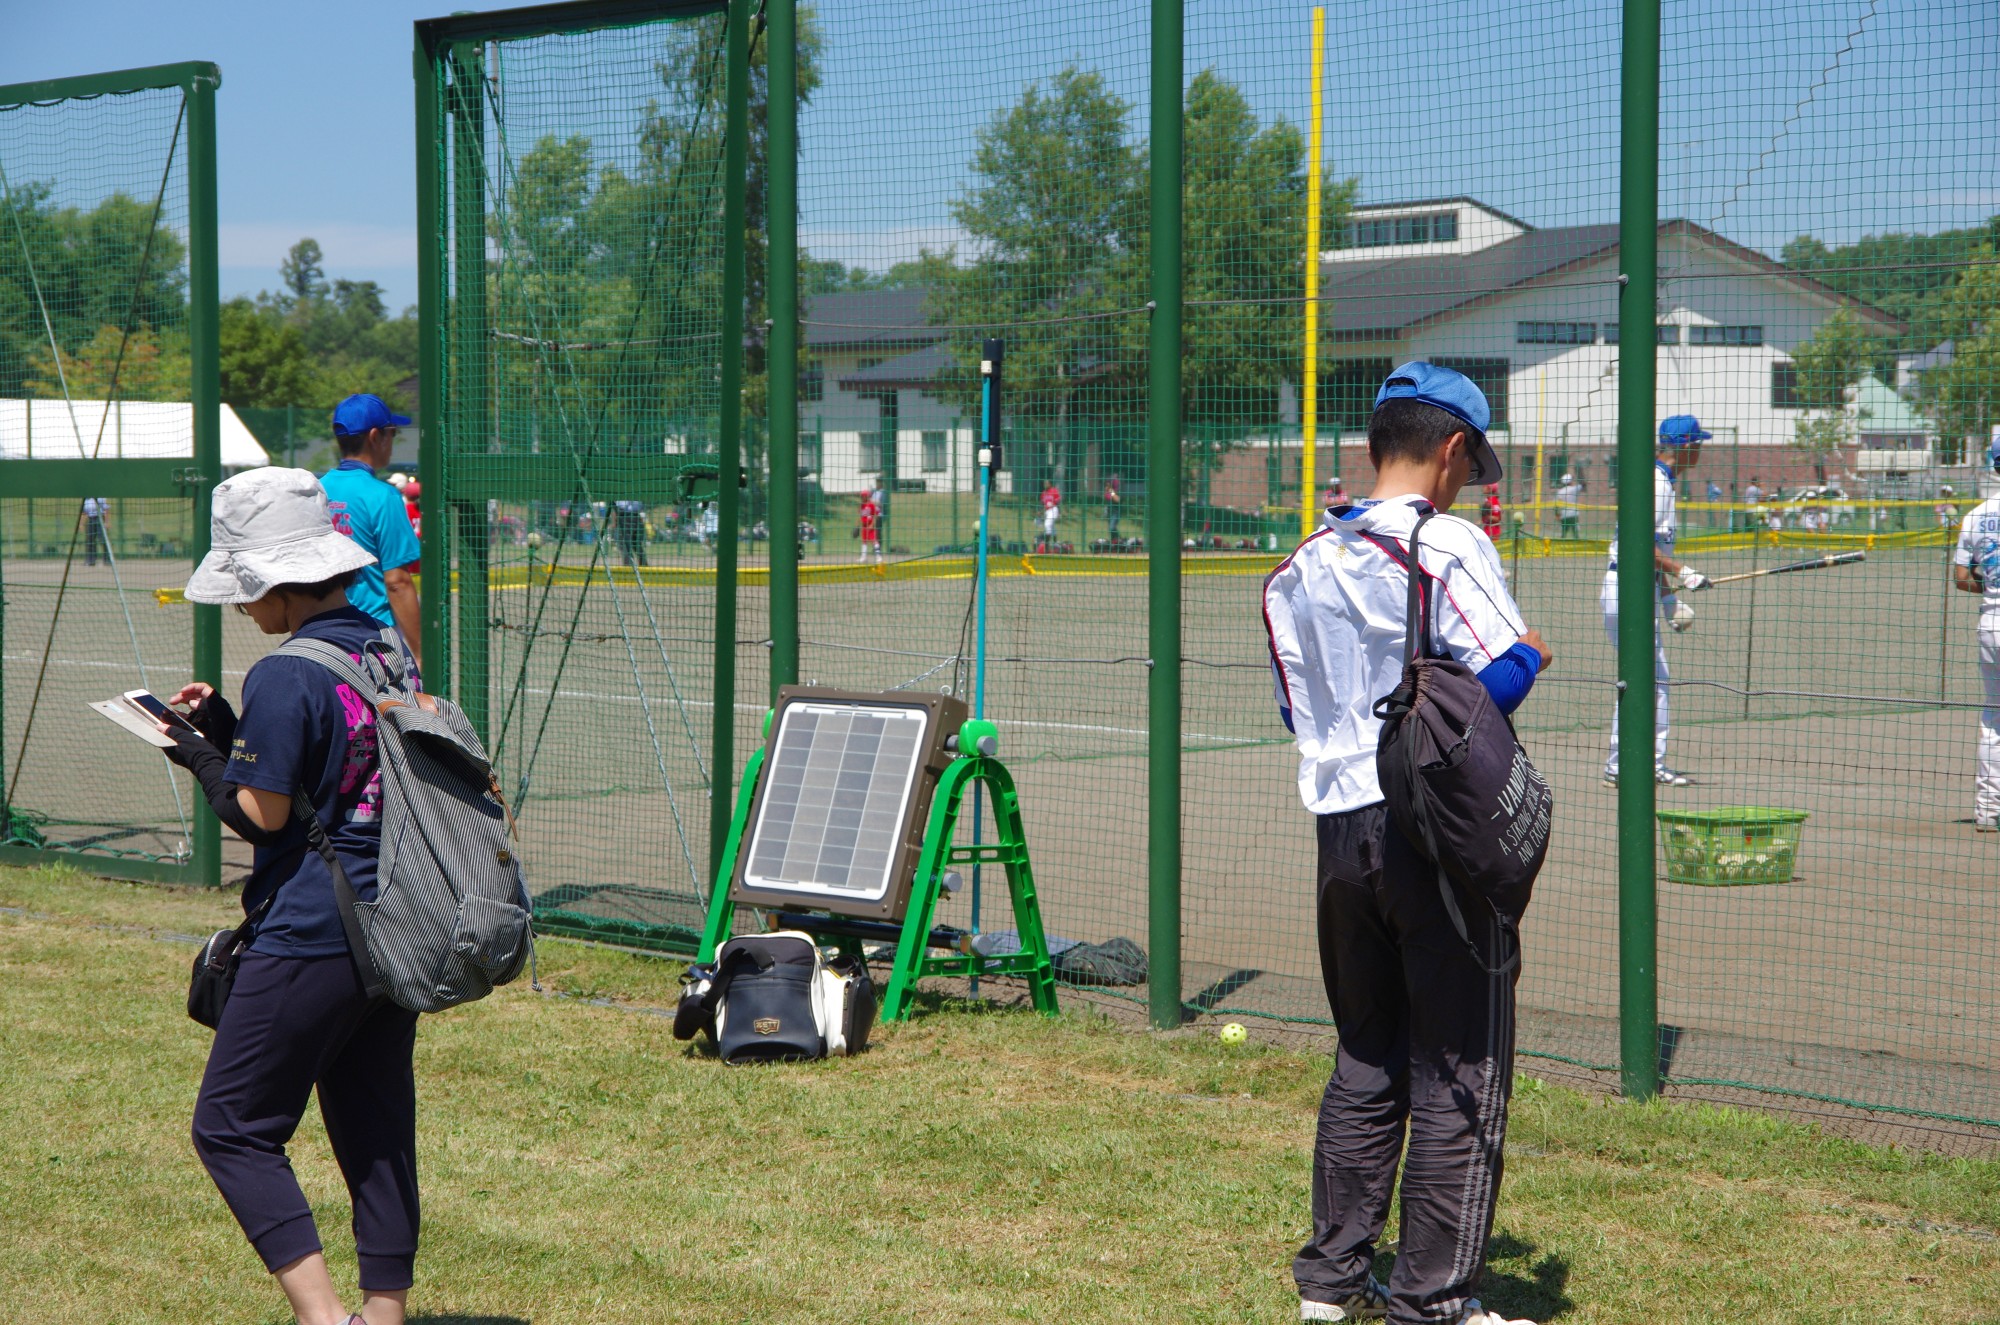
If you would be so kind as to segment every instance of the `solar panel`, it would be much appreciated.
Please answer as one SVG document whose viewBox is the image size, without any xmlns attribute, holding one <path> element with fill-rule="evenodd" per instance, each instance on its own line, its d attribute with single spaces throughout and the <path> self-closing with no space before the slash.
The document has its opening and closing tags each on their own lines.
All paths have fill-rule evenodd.
<svg viewBox="0 0 2000 1325">
<path fill-rule="evenodd" d="M 904 863 L 908 819 L 924 768 L 933 747 L 930 707 L 905 703 L 825 702 L 796 699 L 780 707 L 753 819 L 742 880 L 746 890 L 798 894 L 810 905 L 880 907 L 887 901 Z"/>
</svg>

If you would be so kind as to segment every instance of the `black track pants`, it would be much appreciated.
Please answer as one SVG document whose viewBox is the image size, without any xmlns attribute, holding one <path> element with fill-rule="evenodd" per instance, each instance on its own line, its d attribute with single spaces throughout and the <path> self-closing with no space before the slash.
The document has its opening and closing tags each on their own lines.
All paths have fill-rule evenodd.
<svg viewBox="0 0 2000 1325">
<path fill-rule="evenodd" d="M 415 1098 L 412 1057 L 417 1015 L 382 999 L 368 1000 L 350 956 L 291 958 L 245 953 L 212 1047 L 196 1106 L 192 1130 L 195 1149 L 269 1271 L 322 1248 L 309 1207 L 285 1151 L 316 1086 L 329 1141 L 350 1192 L 361 1288 L 375 1292 L 410 1288 L 418 1237 L 419 1207 L 415 1154 Z"/>
<path fill-rule="evenodd" d="M 1497 1199 L 1514 1052 L 1514 974 L 1487 975 L 1471 955 L 1447 915 L 1432 866 L 1389 825 L 1385 805 L 1318 818 L 1318 933 L 1323 975 L 1339 1037 L 1336 1065 L 1322 1102 L 1317 1129 L 1312 1203 L 1313 1237 L 1294 1260 L 1295 1279 L 1305 1300 L 1339 1302 L 1361 1287 L 1368 1276 L 1402 1159 L 1400 1249 L 1390 1281 L 1390 1322 L 1454 1321 L 1476 1291 Z M 1469 930 L 1496 967 L 1515 941 L 1483 902 L 1461 901 Z"/>
</svg>

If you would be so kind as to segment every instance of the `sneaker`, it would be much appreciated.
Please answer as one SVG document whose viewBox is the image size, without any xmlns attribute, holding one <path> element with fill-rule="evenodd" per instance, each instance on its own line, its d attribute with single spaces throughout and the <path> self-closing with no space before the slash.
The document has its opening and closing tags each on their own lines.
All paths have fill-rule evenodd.
<svg viewBox="0 0 2000 1325">
<path fill-rule="evenodd" d="M 1663 765 L 1656 768 L 1655 775 L 1655 780 L 1660 786 L 1685 787 L 1691 785 L 1691 780 L 1684 775 Z"/>
<path fill-rule="evenodd" d="M 1618 784 L 1619 774 L 1613 770 L 1607 770 L 1603 773 L 1602 780 L 1605 785 L 1615 788 Z"/>
<path fill-rule="evenodd" d="M 1324 1303 L 1302 1300 L 1300 1306 L 1300 1320 L 1306 1322 L 1334 1322 L 1354 1320 L 1375 1320 L 1386 1316 L 1388 1308 L 1388 1293 L 1385 1286 L 1371 1277 L 1362 1288 L 1339 1303 Z"/>
<path fill-rule="evenodd" d="M 1975 831 L 1985 833 L 2000 832 L 2000 819 L 1990 817 L 1982 818 L 1976 817 L 1974 821 Z"/>
<path fill-rule="evenodd" d="M 1477 1299 L 1467 1302 L 1464 1312 L 1455 1325 L 1534 1325 L 1534 1322 L 1523 1319 L 1509 1319 L 1498 1314 L 1486 1311 Z"/>
</svg>

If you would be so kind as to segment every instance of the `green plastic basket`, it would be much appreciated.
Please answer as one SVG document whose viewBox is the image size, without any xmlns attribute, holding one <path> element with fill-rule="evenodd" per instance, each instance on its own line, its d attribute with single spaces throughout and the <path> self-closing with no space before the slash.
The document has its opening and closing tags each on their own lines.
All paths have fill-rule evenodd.
<svg viewBox="0 0 2000 1325">
<path fill-rule="evenodd" d="M 1791 881 L 1806 812 L 1755 806 L 1732 806 L 1700 811 L 1662 811 L 1657 814 L 1666 876 L 1672 882 L 1711 886 L 1784 883 Z"/>
</svg>

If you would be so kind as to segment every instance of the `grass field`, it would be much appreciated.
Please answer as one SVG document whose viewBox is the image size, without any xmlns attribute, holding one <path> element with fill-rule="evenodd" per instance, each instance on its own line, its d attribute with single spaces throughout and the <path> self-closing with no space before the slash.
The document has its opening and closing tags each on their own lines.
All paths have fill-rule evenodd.
<svg viewBox="0 0 2000 1325">
<path fill-rule="evenodd" d="M 1049 1022 L 1030 1013 L 930 999 L 914 1023 L 883 1030 L 865 1056 L 806 1067 L 730 1070 L 672 1041 L 657 1010 L 673 997 L 672 963 L 549 940 L 541 946 L 544 997 L 519 984 L 484 1003 L 425 1020 L 417 1045 L 426 1231 L 412 1318 L 428 1322 L 970 1321 L 1241 1322 L 1295 1319 L 1288 1258 L 1306 1230 L 1308 1147 L 1327 1060 L 1256 1045 L 1229 1051 L 1206 1034 L 1139 1035 L 1083 1011 Z M 1509 1314 L 1561 1322 L 1976 1322 L 2000 1319 L 2000 1163 L 1875 1149 L 1754 1114 L 1672 1103 L 1633 1106 L 1521 1078 L 1486 1299 Z M 58 1325 L 205 1319 L 278 1323 L 284 1308 L 189 1149 L 186 1126 L 209 1036 L 181 1013 L 191 936 L 228 919 L 228 899 L 46 872 L 0 871 L 0 1108 L 0 1285 L 9 1318 Z M 352 1286 L 348 1210 L 317 1119 L 309 1118 L 292 1150 L 341 1280 Z"/>
</svg>

